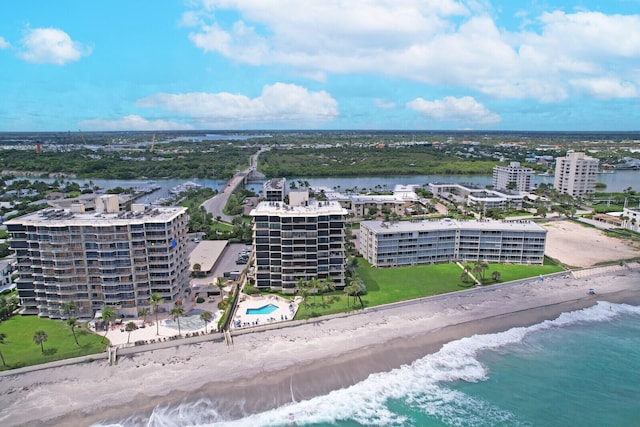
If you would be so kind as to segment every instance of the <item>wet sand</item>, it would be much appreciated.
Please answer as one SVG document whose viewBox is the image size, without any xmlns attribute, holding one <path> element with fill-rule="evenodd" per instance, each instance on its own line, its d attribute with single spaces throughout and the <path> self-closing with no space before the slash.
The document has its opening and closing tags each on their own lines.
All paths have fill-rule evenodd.
<svg viewBox="0 0 640 427">
<path fill-rule="evenodd" d="M 466 293 L 448 295 L 390 308 L 374 308 L 352 315 L 314 321 L 298 326 L 235 336 L 232 348 L 220 343 L 208 342 L 142 353 L 121 358 L 116 366 L 109 366 L 103 361 L 67 366 L 0 378 L 0 425 L 88 425 L 99 422 L 122 420 L 136 413 L 149 413 L 158 405 L 176 405 L 204 398 L 215 401 L 219 412 L 224 418 L 234 418 L 280 406 L 293 400 L 300 401 L 357 383 L 371 374 L 396 368 L 439 350 L 444 343 L 475 334 L 500 332 L 518 326 L 526 326 L 557 317 L 561 313 L 591 306 L 599 300 L 640 305 L 640 270 L 619 271 L 603 276 L 574 279 L 568 276 L 542 281 L 535 280 L 512 286 L 493 286 Z M 597 296 L 586 294 L 590 287 L 596 288 Z"/>
</svg>

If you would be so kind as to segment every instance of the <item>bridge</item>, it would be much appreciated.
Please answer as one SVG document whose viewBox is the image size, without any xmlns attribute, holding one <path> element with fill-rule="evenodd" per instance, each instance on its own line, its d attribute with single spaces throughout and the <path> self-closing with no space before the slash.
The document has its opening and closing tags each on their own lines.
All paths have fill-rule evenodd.
<svg viewBox="0 0 640 427">
<path fill-rule="evenodd" d="M 224 214 L 223 210 L 231 194 L 237 190 L 242 185 L 246 185 L 251 179 L 264 179 L 265 175 L 257 171 L 258 158 L 261 153 L 270 149 L 270 147 L 261 147 L 259 151 L 252 156 L 250 166 L 246 169 L 235 174 L 228 182 L 224 189 L 212 198 L 207 200 L 201 204 L 205 211 L 212 214 L 214 218 L 220 217 L 221 221 L 232 222 L 233 216 Z"/>
</svg>

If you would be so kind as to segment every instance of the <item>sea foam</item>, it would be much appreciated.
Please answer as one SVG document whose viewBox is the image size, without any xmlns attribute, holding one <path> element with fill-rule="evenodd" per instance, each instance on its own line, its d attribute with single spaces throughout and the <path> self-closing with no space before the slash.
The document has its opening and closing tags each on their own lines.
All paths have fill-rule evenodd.
<svg viewBox="0 0 640 427">
<path fill-rule="evenodd" d="M 558 318 L 526 327 L 519 327 L 493 334 L 476 335 L 447 343 L 436 353 L 428 355 L 410 364 L 388 372 L 372 374 L 365 380 L 352 386 L 304 401 L 290 403 L 274 409 L 235 420 L 224 420 L 219 416 L 214 402 L 204 399 L 171 407 L 157 407 L 146 421 L 134 416 L 111 426 L 120 426 L 144 425 L 154 427 L 186 426 L 273 426 L 330 424 L 344 420 L 351 420 L 361 425 L 400 426 L 409 422 L 405 416 L 389 409 L 389 401 L 412 406 L 448 425 L 529 425 L 519 419 L 512 413 L 448 387 L 447 384 L 459 381 L 476 382 L 485 380 L 489 373 L 477 357 L 481 351 L 497 349 L 522 342 L 528 335 L 541 331 L 584 323 L 607 322 L 622 314 L 640 315 L 640 307 L 599 301 L 595 306 L 580 310 L 561 314 Z"/>
</svg>

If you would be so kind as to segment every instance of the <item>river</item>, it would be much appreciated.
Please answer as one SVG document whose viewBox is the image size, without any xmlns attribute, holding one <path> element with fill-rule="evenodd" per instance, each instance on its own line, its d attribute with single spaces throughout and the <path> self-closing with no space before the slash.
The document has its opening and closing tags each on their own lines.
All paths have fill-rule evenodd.
<svg viewBox="0 0 640 427">
<path fill-rule="evenodd" d="M 487 175 L 398 175 L 379 177 L 370 176 L 358 177 L 313 177 L 287 178 L 288 182 L 297 181 L 308 181 L 311 186 L 333 188 L 339 191 L 354 189 L 392 190 L 395 185 L 401 184 L 406 185 L 413 184 L 423 186 L 429 183 L 442 182 L 468 183 L 482 186 L 491 185 L 493 176 Z M 226 184 L 226 180 L 206 179 L 199 179 L 195 178 L 190 180 L 180 179 L 134 180 L 98 179 L 71 179 L 67 181 L 77 182 L 79 185 L 92 184 L 104 189 L 111 189 L 119 186 L 124 188 L 148 186 L 154 184 L 161 187 L 156 191 L 137 200 L 141 203 L 151 203 L 161 198 L 168 197 L 170 189 L 188 181 L 217 190 L 222 189 Z M 597 181 L 607 185 L 605 192 L 620 192 L 631 186 L 635 191 L 640 191 L 640 171 L 632 170 L 625 170 L 612 173 L 598 175 Z M 537 185 L 543 183 L 553 185 L 553 176 L 546 176 L 534 175 L 532 184 Z M 263 180 L 250 182 L 247 187 L 253 191 L 258 192 L 262 189 Z M 38 179 L 47 182 L 51 182 L 55 179 Z"/>
</svg>

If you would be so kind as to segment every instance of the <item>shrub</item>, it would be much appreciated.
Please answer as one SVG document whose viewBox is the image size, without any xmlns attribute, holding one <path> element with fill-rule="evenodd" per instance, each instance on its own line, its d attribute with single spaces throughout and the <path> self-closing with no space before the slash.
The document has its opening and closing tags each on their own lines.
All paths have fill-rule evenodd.
<svg viewBox="0 0 640 427">
<path fill-rule="evenodd" d="M 197 303 L 204 303 L 205 301 L 205 299 L 201 297 L 198 297 L 196 300 Z"/>
</svg>

